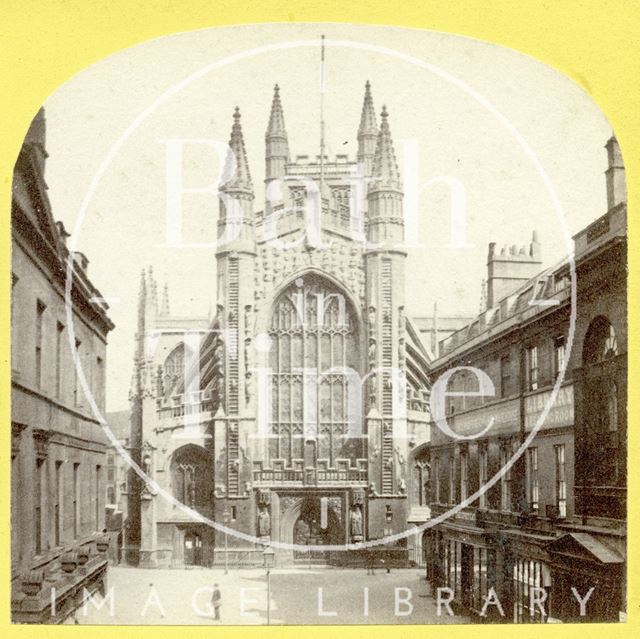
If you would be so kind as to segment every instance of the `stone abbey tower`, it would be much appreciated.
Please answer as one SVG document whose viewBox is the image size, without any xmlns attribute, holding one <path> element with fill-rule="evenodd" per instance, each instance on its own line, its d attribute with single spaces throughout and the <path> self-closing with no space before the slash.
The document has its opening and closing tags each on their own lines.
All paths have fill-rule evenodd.
<svg viewBox="0 0 640 639">
<path fill-rule="evenodd" d="M 157 486 L 130 478 L 128 546 L 143 565 L 220 564 L 226 555 L 230 565 L 262 563 L 262 544 L 273 541 L 281 562 L 293 561 L 306 546 L 341 545 L 380 538 L 406 530 L 413 510 L 426 504 L 428 421 L 427 351 L 405 310 L 405 271 L 403 193 L 387 112 L 383 107 L 378 125 L 370 86 L 367 82 L 357 137 L 357 159 L 299 156 L 292 161 L 279 88 L 275 87 L 265 138 L 265 206 L 257 210 L 238 107 L 234 112 L 225 182 L 221 187 L 218 229 L 216 314 L 214 318 L 182 318 L 171 315 L 167 293 L 159 297 L 153 276 L 145 272 L 141 286 L 136 357 L 132 387 L 132 453 Z M 196 513 L 241 533 L 227 535 L 204 522 Z M 172 495 L 169 501 L 156 487 Z M 277 544 L 296 544 L 292 550 Z"/>
</svg>

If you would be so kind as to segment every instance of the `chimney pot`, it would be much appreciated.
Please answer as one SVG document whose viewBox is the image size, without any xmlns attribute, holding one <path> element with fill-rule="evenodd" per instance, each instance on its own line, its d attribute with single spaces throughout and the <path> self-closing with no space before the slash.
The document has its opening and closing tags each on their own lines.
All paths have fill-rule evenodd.
<svg viewBox="0 0 640 639">
<path fill-rule="evenodd" d="M 621 203 L 627 201 L 627 197 L 625 173 L 624 165 L 621 151 L 616 138 L 613 135 L 608 141 L 605 147 L 608 153 L 608 168 L 606 171 L 607 205 L 609 210 Z"/>
</svg>

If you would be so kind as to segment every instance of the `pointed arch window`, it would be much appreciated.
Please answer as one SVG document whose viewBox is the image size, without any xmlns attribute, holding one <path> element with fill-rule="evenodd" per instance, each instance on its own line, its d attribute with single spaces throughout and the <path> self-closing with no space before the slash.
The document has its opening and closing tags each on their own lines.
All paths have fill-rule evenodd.
<svg viewBox="0 0 640 639">
<path fill-rule="evenodd" d="M 175 389 L 184 380 L 185 358 L 185 343 L 181 343 L 174 348 L 165 360 L 164 367 L 163 386 L 165 397 L 170 397 Z"/>
<path fill-rule="evenodd" d="M 334 467 L 337 458 L 354 460 L 363 456 L 363 438 L 349 439 L 348 433 L 361 433 L 361 424 L 352 424 L 350 420 L 362 418 L 362 410 L 350 410 L 349 401 L 353 398 L 348 371 L 360 372 L 358 319 L 350 301 L 338 287 L 319 275 L 309 274 L 297 279 L 279 295 L 273 307 L 270 331 L 271 342 L 270 357 L 271 381 L 271 438 L 269 446 L 269 459 L 284 460 L 286 467 L 294 467 L 304 459 L 304 441 L 316 441 L 315 460 L 329 468 Z"/>
<path fill-rule="evenodd" d="M 174 453 L 171 463 L 171 481 L 173 494 L 176 499 L 190 508 L 194 509 L 206 515 L 210 513 L 214 501 L 213 486 L 213 468 L 209 453 L 203 448 L 193 445 L 185 445 Z"/>
</svg>

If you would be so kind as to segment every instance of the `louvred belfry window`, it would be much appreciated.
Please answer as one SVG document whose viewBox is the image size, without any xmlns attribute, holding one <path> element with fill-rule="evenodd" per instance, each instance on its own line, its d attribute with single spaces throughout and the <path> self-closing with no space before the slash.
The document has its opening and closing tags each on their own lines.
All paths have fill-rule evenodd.
<svg viewBox="0 0 640 639">
<path fill-rule="evenodd" d="M 362 437 L 351 438 L 346 435 L 361 432 L 362 404 L 359 400 L 360 388 L 355 388 L 355 374 L 361 374 L 358 318 L 346 295 L 330 282 L 319 276 L 310 274 L 293 282 L 278 297 L 273 307 L 270 331 L 271 342 L 270 359 L 272 394 L 269 454 L 270 460 L 283 460 L 288 468 L 303 459 L 305 441 L 316 441 L 316 460 L 331 468 L 337 459 L 361 457 Z M 353 398 L 359 401 L 354 411 Z"/>
</svg>

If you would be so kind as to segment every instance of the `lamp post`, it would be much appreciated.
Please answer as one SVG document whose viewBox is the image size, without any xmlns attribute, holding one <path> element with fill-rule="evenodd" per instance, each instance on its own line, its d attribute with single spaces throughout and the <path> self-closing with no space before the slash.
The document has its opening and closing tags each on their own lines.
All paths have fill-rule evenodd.
<svg viewBox="0 0 640 639">
<path fill-rule="evenodd" d="M 267 625 L 270 625 L 270 571 L 274 564 L 275 560 L 275 552 L 270 546 L 266 546 L 263 553 L 264 566 L 266 570 L 267 590 Z"/>
<path fill-rule="evenodd" d="M 393 517 L 393 513 L 390 505 L 386 505 L 385 519 L 387 526 L 385 527 L 384 534 L 387 539 L 393 534 L 393 529 L 392 525 Z M 390 574 L 390 565 L 391 555 L 387 553 L 386 562 L 386 572 Z M 388 540 L 384 544 L 389 544 L 390 542 Z"/>
<path fill-rule="evenodd" d="M 224 574 L 227 575 L 228 573 L 228 537 L 227 528 L 231 518 L 230 513 L 228 507 L 226 507 L 223 513 L 223 522 L 225 526 L 224 537 Z"/>
</svg>

